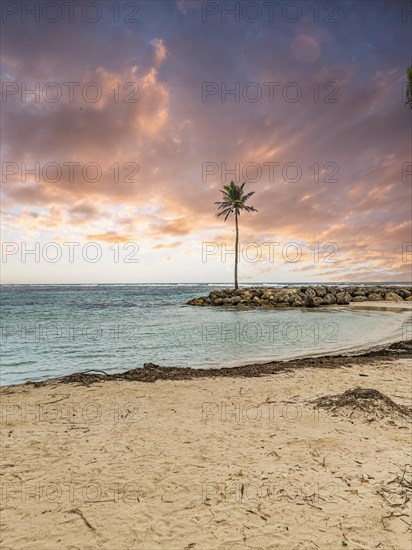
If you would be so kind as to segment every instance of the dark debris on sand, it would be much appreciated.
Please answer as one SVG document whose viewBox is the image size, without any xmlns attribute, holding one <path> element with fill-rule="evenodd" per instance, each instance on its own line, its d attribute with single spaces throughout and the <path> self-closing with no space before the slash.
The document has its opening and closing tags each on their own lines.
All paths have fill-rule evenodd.
<svg viewBox="0 0 412 550">
<path fill-rule="evenodd" d="M 412 408 L 395 403 L 392 399 L 375 389 L 363 388 L 358 387 L 353 389 L 348 390 L 340 394 L 323 396 L 310 402 L 318 408 L 323 408 L 332 411 L 348 408 L 352 411 L 359 410 L 367 414 L 370 421 L 372 414 L 375 418 L 386 416 L 394 415 L 412 419 Z"/>
<path fill-rule="evenodd" d="M 108 374 L 103 371 L 94 370 L 76 373 L 55 379 L 38 382 L 29 382 L 25 383 L 36 387 L 59 383 L 75 383 L 86 385 L 108 381 L 133 381 L 150 383 L 160 380 L 184 380 L 197 378 L 252 377 L 257 377 L 275 374 L 281 372 L 304 368 L 325 368 L 332 369 L 342 367 L 396 359 L 400 357 L 412 357 L 412 340 L 404 342 L 398 342 L 378 350 L 370 351 L 354 356 L 328 356 L 303 358 L 286 361 L 274 361 L 266 363 L 260 363 L 228 368 L 195 369 L 190 367 L 165 367 L 146 362 L 142 368 L 136 368 L 122 373 Z"/>
</svg>

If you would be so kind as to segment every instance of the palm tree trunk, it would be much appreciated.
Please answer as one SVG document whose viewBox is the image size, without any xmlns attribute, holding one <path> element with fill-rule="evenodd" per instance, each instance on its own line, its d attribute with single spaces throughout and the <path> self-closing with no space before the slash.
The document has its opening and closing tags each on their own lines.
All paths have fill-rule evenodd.
<svg viewBox="0 0 412 550">
<path fill-rule="evenodd" d="M 236 229 L 235 250 L 235 289 L 238 289 L 238 258 L 239 238 L 238 217 L 238 213 L 236 209 L 235 212 L 235 225 Z"/>
</svg>

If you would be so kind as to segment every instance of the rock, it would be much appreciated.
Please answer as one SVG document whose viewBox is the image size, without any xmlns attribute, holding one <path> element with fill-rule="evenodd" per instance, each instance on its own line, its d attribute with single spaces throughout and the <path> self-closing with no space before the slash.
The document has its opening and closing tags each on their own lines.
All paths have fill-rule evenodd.
<svg viewBox="0 0 412 550">
<path fill-rule="evenodd" d="M 404 300 L 410 302 L 412 301 L 412 295 L 408 297 Z"/>
<path fill-rule="evenodd" d="M 367 301 L 367 300 L 366 296 L 365 296 L 360 295 L 356 296 L 350 301 L 355 302 L 362 302 Z"/>
<path fill-rule="evenodd" d="M 368 301 L 383 301 L 383 299 L 381 295 L 377 293 L 369 293 L 368 296 Z"/>
<path fill-rule="evenodd" d="M 403 289 L 397 289 L 396 292 L 399 295 L 404 299 L 408 298 L 412 294 L 409 290 Z"/>
<path fill-rule="evenodd" d="M 287 292 L 283 291 L 279 291 L 275 296 L 274 300 L 276 304 L 277 303 L 289 303 L 289 295 Z"/>
<path fill-rule="evenodd" d="M 337 304 L 344 305 L 349 304 L 352 299 L 352 298 L 349 293 L 345 292 L 339 292 L 336 294 L 336 298 Z"/>
<path fill-rule="evenodd" d="M 401 297 L 397 294 L 393 292 L 390 292 L 385 294 L 385 301 L 396 302 L 402 302 L 404 301 L 402 297 Z"/>
<path fill-rule="evenodd" d="M 303 302 L 301 300 L 297 299 L 291 304 L 293 308 L 294 307 L 301 307 L 303 306 Z"/>
<path fill-rule="evenodd" d="M 354 297 L 365 296 L 365 292 L 361 290 L 356 290 L 358 291 L 354 291 L 353 294 Z"/>
<path fill-rule="evenodd" d="M 327 291 L 325 287 L 322 286 L 317 288 L 316 289 L 315 291 L 317 296 L 323 298 L 327 293 Z"/>
<path fill-rule="evenodd" d="M 232 299 L 234 304 L 237 304 L 241 302 L 241 297 L 238 295 L 237 295 L 232 298 L 234 299 Z"/>
<path fill-rule="evenodd" d="M 223 299 L 223 304 L 226 305 L 233 305 L 234 301 L 233 302 L 233 298 L 230 298 L 228 297 Z"/>
<path fill-rule="evenodd" d="M 191 305 L 195 305 L 199 306 L 200 305 L 204 305 L 204 299 L 202 298 L 195 298 L 193 299 L 188 301 L 187 304 Z"/>
<path fill-rule="evenodd" d="M 335 304 L 336 302 L 336 298 L 331 293 L 327 293 L 323 298 L 324 303 L 327 305 Z"/>
<path fill-rule="evenodd" d="M 222 305 L 223 303 L 223 299 L 219 297 L 220 298 L 215 299 L 214 301 L 214 305 Z"/>
<path fill-rule="evenodd" d="M 379 295 L 382 291 L 383 290 L 382 287 L 378 287 L 376 286 L 374 287 L 369 287 L 369 288 L 366 292 L 366 293 L 369 297 L 370 294 L 377 294 Z"/>
<path fill-rule="evenodd" d="M 312 303 L 314 307 L 317 307 L 324 304 L 324 302 L 323 298 L 317 296 L 312 298 Z"/>
<path fill-rule="evenodd" d="M 315 297 L 316 295 L 316 291 L 314 289 L 310 288 L 308 288 L 305 293 L 307 297 Z"/>
</svg>

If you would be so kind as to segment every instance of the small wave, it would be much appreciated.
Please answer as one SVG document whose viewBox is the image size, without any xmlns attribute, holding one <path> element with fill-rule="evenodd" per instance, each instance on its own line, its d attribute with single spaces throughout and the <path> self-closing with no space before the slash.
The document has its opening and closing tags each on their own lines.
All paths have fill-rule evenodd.
<svg viewBox="0 0 412 550">
<path fill-rule="evenodd" d="M 3 362 L 1 367 L 16 367 L 24 365 L 35 364 L 38 362 L 36 361 L 18 361 L 20 362 L 8 363 Z"/>
</svg>

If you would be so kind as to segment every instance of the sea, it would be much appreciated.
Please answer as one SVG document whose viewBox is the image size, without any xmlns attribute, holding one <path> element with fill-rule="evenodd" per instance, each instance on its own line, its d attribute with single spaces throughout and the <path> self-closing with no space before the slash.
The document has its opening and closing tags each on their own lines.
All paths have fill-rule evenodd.
<svg viewBox="0 0 412 550">
<path fill-rule="evenodd" d="M 410 312 L 392 307 L 351 309 L 345 306 L 332 306 L 311 309 L 295 308 L 268 310 L 232 310 L 214 307 L 196 307 L 185 305 L 193 297 L 206 295 L 214 288 L 229 288 L 228 284 L 221 283 L 185 284 L 87 284 L 65 285 L 2 285 L 0 291 L 2 309 L 1 326 L 1 361 L 0 380 L 1 386 L 50 379 L 77 372 L 100 371 L 115 373 L 142 367 L 146 362 L 164 366 L 190 366 L 194 368 L 231 367 L 236 365 L 327 354 L 354 353 L 364 349 L 411 337 L 412 319 Z M 282 287 L 287 283 L 250 283 L 242 286 Z M 345 283 L 333 283 L 341 287 Z"/>
</svg>

